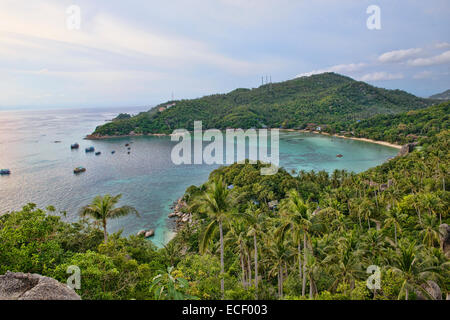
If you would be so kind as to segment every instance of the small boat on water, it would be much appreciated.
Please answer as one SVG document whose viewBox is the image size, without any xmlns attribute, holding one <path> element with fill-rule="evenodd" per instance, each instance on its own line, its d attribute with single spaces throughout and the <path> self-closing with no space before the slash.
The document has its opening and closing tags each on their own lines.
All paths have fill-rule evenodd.
<svg viewBox="0 0 450 320">
<path fill-rule="evenodd" d="M 337 154 L 336 157 L 341 158 L 344 156 L 341 154 Z"/>
<path fill-rule="evenodd" d="M 126 147 L 130 146 L 129 145 L 129 143 L 125 144 Z"/>
<path fill-rule="evenodd" d="M 92 145 L 91 147 L 85 149 L 86 154 L 87 153 L 96 151 L 95 150 L 95 149 Z"/>
<path fill-rule="evenodd" d="M 111 154 L 115 154 L 115 153 L 114 149 L 112 152 L 111 150 Z"/>
<path fill-rule="evenodd" d="M 78 167 L 76 168 L 75 168 L 73 172 L 75 173 L 73 174 L 78 174 L 86 171 L 86 168 L 82 167 Z"/>
<path fill-rule="evenodd" d="M 129 150 L 131 150 L 131 147 L 126 148 Z"/>
<path fill-rule="evenodd" d="M 95 152 L 96 157 L 97 156 L 101 155 L 101 152 L 99 151 L 97 152 Z"/>
<path fill-rule="evenodd" d="M 71 149 L 78 149 L 79 148 L 79 144 L 77 143 L 71 145 Z"/>
<path fill-rule="evenodd" d="M 0 175 L 10 175 L 11 173 L 12 172 L 8 169 L 0 169 Z"/>
</svg>

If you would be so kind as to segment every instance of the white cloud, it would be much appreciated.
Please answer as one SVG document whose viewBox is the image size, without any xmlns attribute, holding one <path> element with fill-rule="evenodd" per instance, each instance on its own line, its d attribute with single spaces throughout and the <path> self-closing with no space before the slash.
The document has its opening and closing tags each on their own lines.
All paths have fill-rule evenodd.
<svg viewBox="0 0 450 320">
<path fill-rule="evenodd" d="M 402 79 L 404 78 L 403 74 L 395 74 L 384 72 L 376 72 L 372 73 L 366 74 L 361 77 L 360 78 L 361 81 L 372 81 L 391 80 Z"/>
<path fill-rule="evenodd" d="M 353 63 L 351 64 L 341 64 L 322 69 L 315 70 L 297 75 L 296 77 L 300 77 L 309 76 L 316 74 L 318 74 L 328 72 L 345 73 L 349 73 L 354 72 L 359 70 L 367 65 L 366 63 Z"/>
<path fill-rule="evenodd" d="M 413 76 L 414 79 L 423 79 L 430 78 L 432 76 L 432 72 L 430 71 L 423 71 L 418 73 Z"/>
<path fill-rule="evenodd" d="M 450 47 L 450 43 L 446 42 L 442 42 L 435 44 L 435 48 L 440 49 L 446 48 Z"/>
<path fill-rule="evenodd" d="M 427 58 L 419 58 L 408 61 L 408 65 L 413 66 L 427 66 L 443 64 L 450 63 L 450 50 L 438 55 Z"/>
<path fill-rule="evenodd" d="M 422 48 L 412 48 L 410 49 L 396 50 L 388 52 L 382 54 L 378 57 L 378 61 L 383 63 L 400 62 L 416 56 L 420 53 L 422 52 Z"/>
</svg>

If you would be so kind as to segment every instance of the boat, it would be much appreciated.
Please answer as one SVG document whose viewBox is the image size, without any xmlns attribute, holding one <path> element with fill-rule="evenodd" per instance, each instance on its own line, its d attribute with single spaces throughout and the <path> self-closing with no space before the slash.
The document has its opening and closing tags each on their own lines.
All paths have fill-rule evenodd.
<svg viewBox="0 0 450 320">
<path fill-rule="evenodd" d="M 76 168 L 75 168 L 73 172 L 75 173 L 73 174 L 78 174 L 86 171 L 86 168 L 82 167 L 78 167 Z"/>
<path fill-rule="evenodd" d="M 71 149 L 78 149 L 79 148 L 79 144 L 77 143 L 71 145 Z"/>
<path fill-rule="evenodd" d="M 99 151 L 97 152 L 95 152 L 96 157 L 97 156 L 101 155 L 101 152 Z"/>
<path fill-rule="evenodd" d="M 344 156 L 341 154 L 337 154 L 336 157 L 341 158 Z"/>
<path fill-rule="evenodd" d="M 126 147 L 130 146 L 129 145 L 129 143 L 125 144 Z"/>
<path fill-rule="evenodd" d="M 87 153 L 96 151 L 95 150 L 95 149 L 92 145 L 91 147 L 85 149 L 86 154 Z"/>
<path fill-rule="evenodd" d="M 111 154 L 115 154 L 115 153 L 114 149 L 112 152 L 111 150 Z"/>
<path fill-rule="evenodd" d="M 0 169 L 0 175 L 10 175 L 11 173 L 12 172 L 8 169 Z"/>
</svg>

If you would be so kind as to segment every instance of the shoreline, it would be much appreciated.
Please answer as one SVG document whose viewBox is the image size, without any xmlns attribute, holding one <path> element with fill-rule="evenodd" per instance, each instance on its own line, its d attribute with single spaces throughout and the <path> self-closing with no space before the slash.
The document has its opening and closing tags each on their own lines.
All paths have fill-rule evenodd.
<svg viewBox="0 0 450 320">
<path fill-rule="evenodd" d="M 349 137 L 336 134 L 332 134 L 324 132 L 314 131 L 295 129 L 280 129 L 281 131 L 294 132 L 308 133 L 319 134 L 327 136 L 353 140 L 367 142 L 381 145 L 398 149 L 400 150 L 402 147 L 402 145 L 400 145 L 384 141 L 369 139 L 370 138 Z"/>
<path fill-rule="evenodd" d="M 117 135 L 108 135 L 104 136 L 93 134 L 86 135 L 84 138 L 84 140 L 104 140 L 118 138 L 134 137 L 145 136 L 168 136 L 168 134 L 160 133 L 156 133 L 152 134 L 137 134 Z"/>
<path fill-rule="evenodd" d="M 341 135 L 335 134 L 325 133 L 327 132 L 312 131 L 300 129 L 278 129 L 281 131 L 291 132 L 308 133 L 319 134 L 327 136 L 353 140 L 367 142 L 394 148 L 400 150 L 403 146 L 397 144 L 384 141 L 369 139 L 370 138 L 349 137 Z M 103 136 L 92 134 L 87 135 L 84 139 L 87 140 L 104 140 L 108 139 L 121 138 L 143 136 L 171 136 L 171 134 L 157 133 L 151 133 L 149 134 L 131 134 L 123 135 Z"/>
</svg>

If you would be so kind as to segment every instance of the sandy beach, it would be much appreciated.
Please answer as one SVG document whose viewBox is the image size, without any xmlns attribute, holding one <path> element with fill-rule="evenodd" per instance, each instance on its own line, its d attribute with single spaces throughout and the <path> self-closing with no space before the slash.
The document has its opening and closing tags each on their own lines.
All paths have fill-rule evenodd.
<svg viewBox="0 0 450 320">
<path fill-rule="evenodd" d="M 304 130 L 288 129 L 281 129 L 281 131 L 295 132 L 310 133 L 319 134 L 336 137 L 346 139 L 356 140 L 361 141 L 373 143 L 398 149 L 402 149 L 402 146 L 397 144 L 391 143 L 384 141 L 380 141 L 366 138 L 350 137 L 334 134 L 333 135 L 325 132 L 313 131 Z"/>
</svg>

